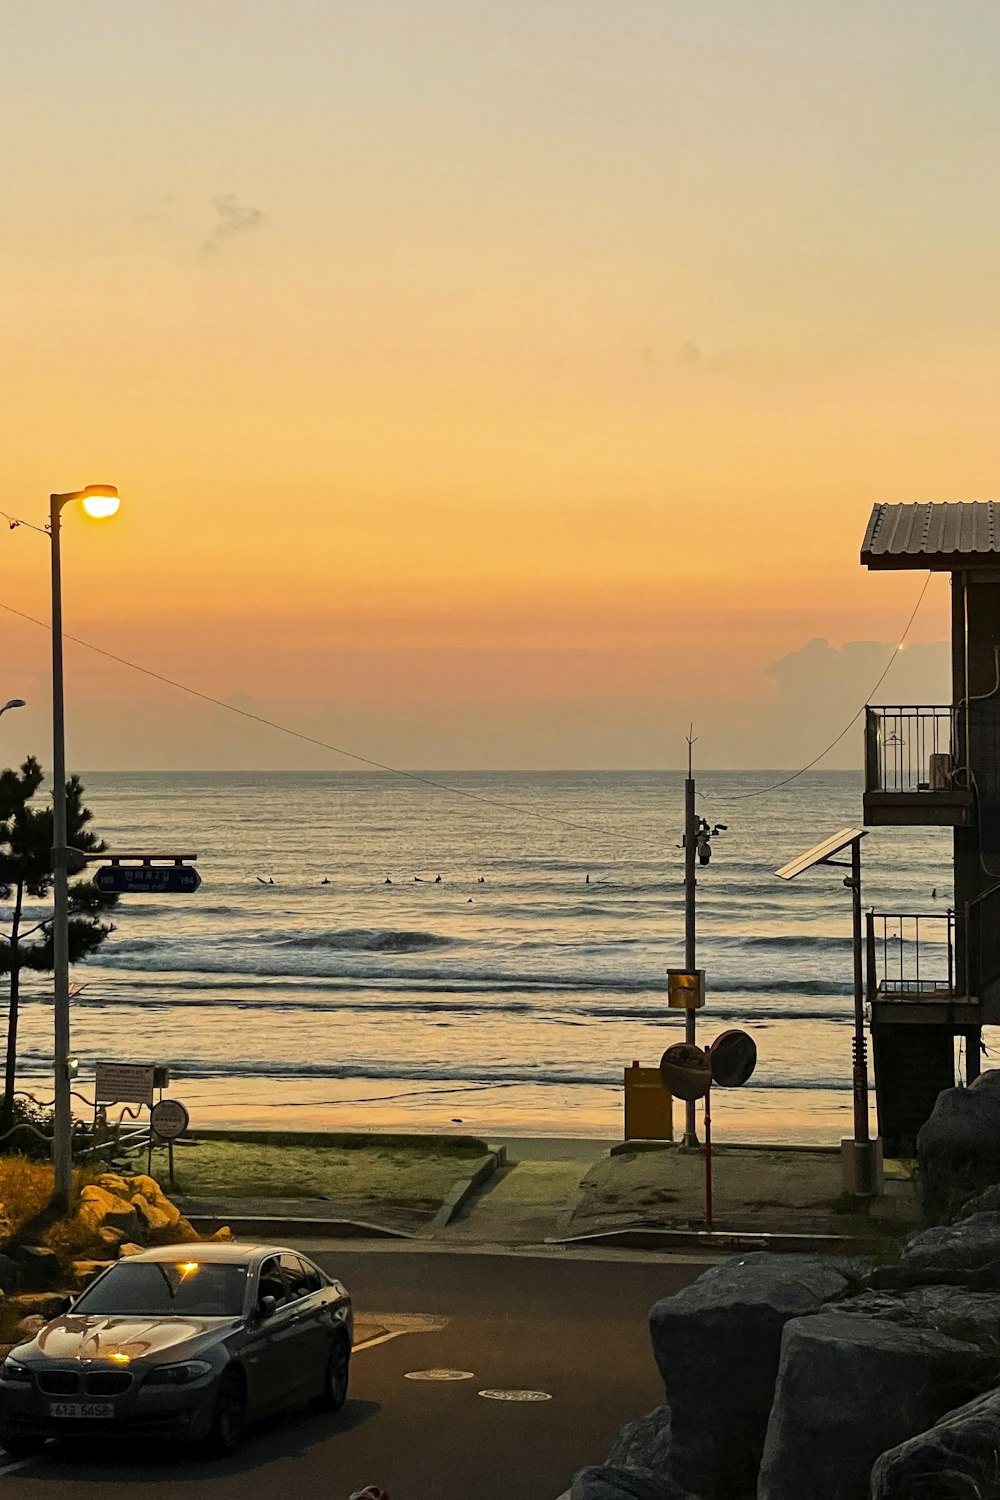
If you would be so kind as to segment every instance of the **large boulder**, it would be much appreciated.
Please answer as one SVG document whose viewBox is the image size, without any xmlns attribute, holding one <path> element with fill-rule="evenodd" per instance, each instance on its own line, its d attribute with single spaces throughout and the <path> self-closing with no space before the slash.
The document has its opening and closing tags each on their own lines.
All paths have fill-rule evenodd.
<svg viewBox="0 0 1000 1500">
<path fill-rule="evenodd" d="M 1000 1292 L 971 1292 L 961 1287 L 928 1285 L 901 1291 L 867 1291 L 837 1304 L 836 1312 L 855 1313 L 868 1317 L 938 1332 L 974 1346 L 983 1353 L 1000 1355 Z"/>
<path fill-rule="evenodd" d="M 991 1070 L 980 1075 L 971 1086 L 944 1090 L 938 1096 L 931 1114 L 918 1133 L 916 1146 L 920 1188 L 926 1214 L 933 1219 L 947 1219 L 966 1200 L 991 1184 L 1000 1182 L 1000 1070 Z"/>
<path fill-rule="evenodd" d="M 119 1196 L 96 1184 L 84 1186 L 81 1192 L 77 1217 L 82 1224 L 95 1231 L 105 1227 L 121 1230 L 125 1236 L 130 1238 L 138 1229 L 138 1219 L 136 1210 L 128 1198 Z"/>
<path fill-rule="evenodd" d="M 17 1265 L 17 1284 L 19 1289 L 26 1291 L 36 1291 L 49 1290 L 57 1285 L 60 1274 L 59 1262 L 55 1251 L 47 1247 L 24 1244 L 17 1247 L 11 1254 Z"/>
<path fill-rule="evenodd" d="M 879 1268 L 872 1276 L 874 1286 L 902 1288 L 922 1285 L 947 1284 L 979 1290 L 1000 1290 L 1000 1212 L 974 1214 L 951 1225 L 936 1226 L 913 1235 L 906 1242 L 897 1265 Z"/>
<path fill-rule="evenodd" d="M 143 1237 L 147 1239 L 155 1233 L 170 1227 L 171 1221 L 170 1216 L 156 1204 L 149 1201 L 137 1193 L 131 1200 L 136 1213 L 139 1230 Z M 176 1217 L 179 1221 L 180 1214 L 178 1209 Z"/>
<path fill-rule="evenodd" d="M 584 1468 L 575 1476 L 570 1493 L 570 1500 L 699 1500 L 670 1479 L 647 1470 L 640 1470 L 611 1465 Z"/>
<path fill-rule="evenodd" d="M 662 1475 L 668 1474 L 671 1450 L 671 1415 L 668 1406 L 661 1405 L 643 1417 L 626 1425 L 619 1434 L 607 1456 L 606 1464 L 629 1468 L 646 1469 Z"/>
<path fill-rule="evenodd" d="M 115 1262 L 108 1260 L 82 1259 L 73 1262 L 69 1279 L 74 1292 L 82 1292 L 100 1274 Z"/>
<path fill-rule="evenodd" d="M 66 1293 L 58 1291 L 21 1295 L 7 1300 L 5 1311 L 9 1317 L 14 1310 L 15 1315 L 19 1313 L 21 1317 L 40 1316 L 46 1323 L 64 1311 L 66 1303 Z"/>
<path fill-rule="evenodd" d="M 672 1423 L 670 1471 L 676 1482 L 708 1500 L 724 1500 L 753 1493 L 765 1437 L 779 1361 L 782 1331 L 788 1321 L 813 1312 L 851 1288 L 851 1270 L 843 1263 L 821 1257 L 757 1253 L 714 1267 L 678 1293 L 656 1303 L 650 1312 L 651 1343 L 663 1380 Z"/>
<path fill-rule="evenodd" d="M 8 1292 L 14 1290 L 18 1284 L 19 1274 L 19 1266 L 17 1261 L 7 1253 L 0 1253 L 0 1292 Z"/>
<path fill-rule="evenodd" d="M 973 1345 L 931 1330 L 834 1310 L 790 1322 L 783 1333 L 780 1364 L 760 1472 L 757 1500 L 867 1500 L 870 1470 L 878 1456 L 930 1426 L 947 1411 L 982 1391 L 997 1375 L 998 1359 L 983 1354 Z"/>
<path fill-rule="evenodd" d="M 949 1500 L 1000 1500 L 1000 1391 L 992 1391 L 957 1409 L 949 1412 L 932 1427 L 882 1455 L 875 1462 L 871 1476 L 871 1500 Z"/>
</svg>

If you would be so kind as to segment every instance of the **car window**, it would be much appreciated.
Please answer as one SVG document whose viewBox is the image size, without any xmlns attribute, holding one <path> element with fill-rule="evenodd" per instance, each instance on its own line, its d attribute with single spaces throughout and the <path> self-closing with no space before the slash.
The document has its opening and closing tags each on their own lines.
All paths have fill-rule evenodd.
<svg viewBox="0 0 1000 1500">
<path fill-rule="evenodd" d="M 281 1270 L 287 1284 L 289 1300 L 297 1300 L 318 1289 L 319 1284 L 314 1272 L 310 1273 L 298 1256 L 283 1254 L 280 1258 Z"/>
<path fill-rule="evenodd" d="M 243 1313 L 247 1276 L 247 1266 L 237 1264 L 199 1262 L 193 1258 L 188 1262 L 126 1260 L 115 1265 L 74 1303 L 72 1312 L 83 1315 L 168 1317 L 173 1316 L 236 1317 Z"/>
<path fill-rule="evenodd" d="M 258 1289 L 258 1303 L 265 1296 L 273 1297 L 277 1305 L 281 1305 L 286 1299 L 286 1283 L 280 1270 L 277 1257 L 270 1257 L 261 1267 Z"/>
<path fill-rule="evenodd" d="M 303 1269 L 307 1291 L 311 1293 L 321 1290 L 324 1283 L 323 1278 L 317 1267 L 303 1257 L 300 1257 Z"/>
</svg>

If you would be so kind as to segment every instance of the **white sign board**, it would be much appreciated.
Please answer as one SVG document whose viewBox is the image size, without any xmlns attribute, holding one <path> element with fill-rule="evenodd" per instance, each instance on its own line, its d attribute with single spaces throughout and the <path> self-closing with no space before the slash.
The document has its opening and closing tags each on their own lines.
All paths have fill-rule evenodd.
<svg viewBox="0 0 1000 1500">
<path fill-rule="evenodd" d="M 119 1103 L 151 1106 L 153 1102 L 155 1066 L 107 1062 L 97 1062 L 96 1067 L 96 1081 L 95 1098 L 97 1103 Z"/>
<path fill-rule="evenodd" d="M 152 1130 L 160 1139 L 170 1141 L 177 1138 L 187 1130 L 189 1123 L 189 1113 L 180 1101 L 172 1099 L 161 1099 L 152 1109 L 150 1119 Z"/>
</svg>

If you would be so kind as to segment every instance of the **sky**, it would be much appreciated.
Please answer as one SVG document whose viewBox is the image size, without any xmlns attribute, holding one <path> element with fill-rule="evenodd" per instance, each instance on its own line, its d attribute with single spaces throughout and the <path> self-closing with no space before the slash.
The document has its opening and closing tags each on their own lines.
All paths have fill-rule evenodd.
<svg viewBox="0 0 1000 1500">
<path fill-rule="evenodd" d="M 0 108 L 6 151 L 0 233 L 0 508 L 43 525 L 49 491 L 116 482 L 125 500 L 119 517 L 101 526 L 65 512 L 64 593 L 67 632 L 162 675 L 371 758 L 407 767 L 640 767 L 681 765 L 692 721 L 704 766 L 794 767 L 820 752 L 862 704 L 898 642 L 924 579 L 864 572 L 857 553 L 874 502 L 992 498 L 1000 443 L 995 394 L 1000 373 L 1000 200 L 992 188 L 1000 123 L 1000 10 L 989 0 L 757 0 L 162 0 L 36 0 L 0 10 Z M 69 763 L 85 769 L 348 767 L 352 762 L 261 727 L 70 643 L 66 648 Z M 47 746 L 48 636 L 9 610 L 47 619 L 48 541 L 23 528 L 0 531 L 0 591 L 6 646 L 1 692 L 30 702 L 1 725 L 5 759 Z M 933 702 L 946 693 L 947 582 L 934 577 L 881 698 Z M 846 736 L 828 764 L 859 764 L 860 736 Z"/>
</svg>

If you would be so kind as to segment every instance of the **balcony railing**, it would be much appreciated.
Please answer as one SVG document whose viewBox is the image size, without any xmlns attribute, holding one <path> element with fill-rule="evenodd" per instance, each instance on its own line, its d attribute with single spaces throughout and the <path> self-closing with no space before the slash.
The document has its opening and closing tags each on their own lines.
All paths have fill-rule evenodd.
<svg viewBox="0 0 1000 1500">
<path fill-rule="evenodd" d="M 926 791 L 947 791 L 952 786 L 953 710 L 950 706 L 918 707 L 908 706 L 870 707 L 866 708 L 866 790 L 896 793 L 912 793 Z"/>
<path fill-rule="evenodd" d="M 867 915 L 867 984 L 869 1001 L 946 1000 L 956 997 L 955 944 L 955 914 L 950 910 L 946 913 L 916 914 L 890 914 L 871 911 Z"/>
<path fill-rule="evenodd" d="M 968 777 L 958 772 L 958 712 L 950 706 L 901 706 L 866 707 L 864 812 L 866 821 L 872 824 L 937 824 L 963 827 L 971 818 L 973 799 Z"/>
</svg>

